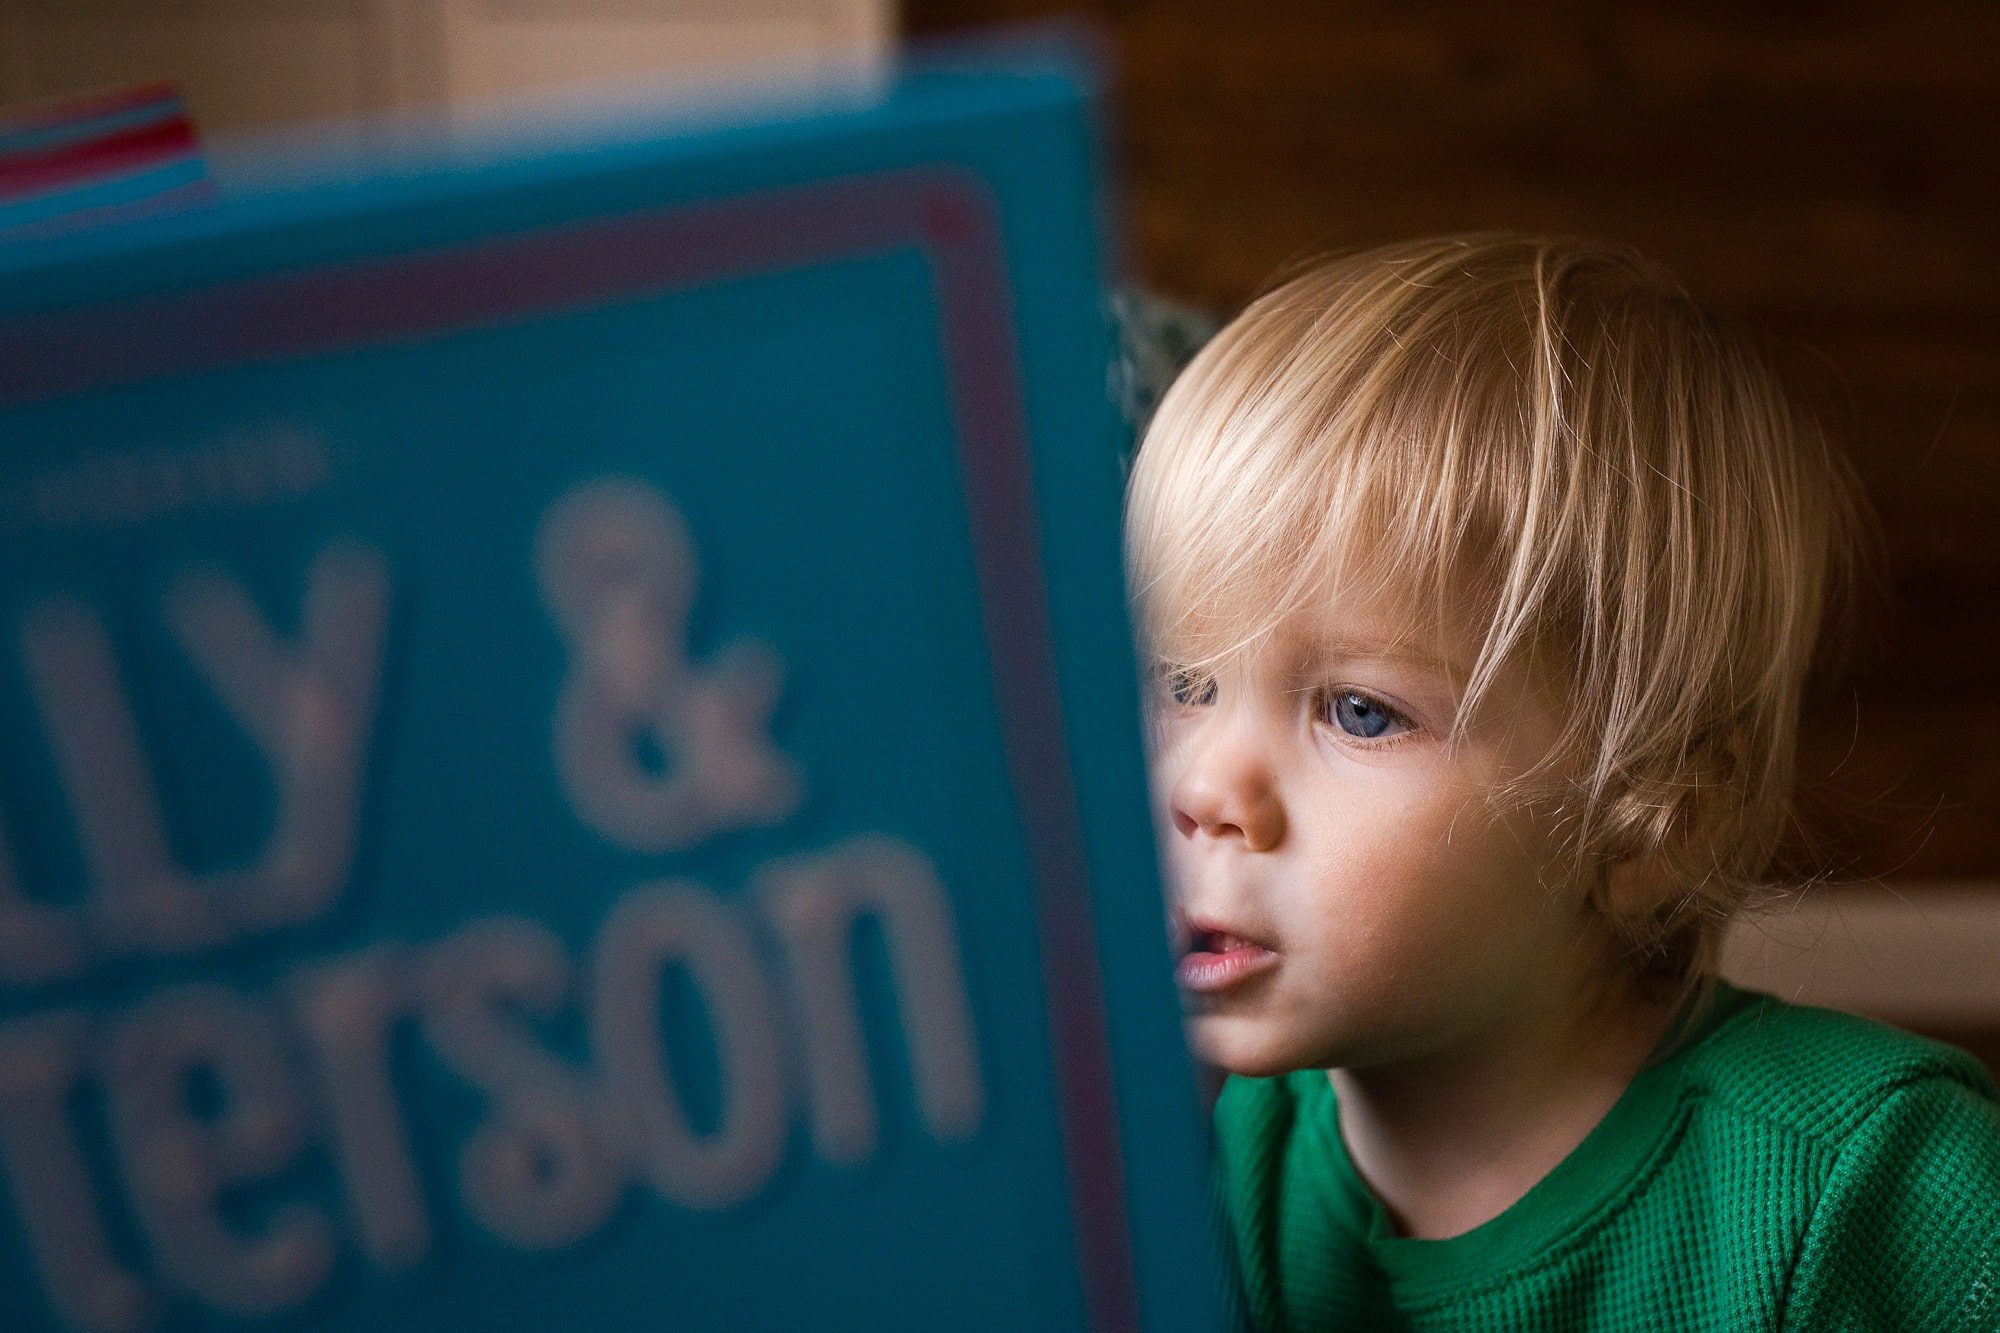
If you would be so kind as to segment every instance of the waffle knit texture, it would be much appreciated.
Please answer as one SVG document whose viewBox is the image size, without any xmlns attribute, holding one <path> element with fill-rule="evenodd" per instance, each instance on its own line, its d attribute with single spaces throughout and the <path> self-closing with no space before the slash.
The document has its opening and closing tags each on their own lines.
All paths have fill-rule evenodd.
<svg viewBox="0 0 2000 1333">
<path fill-rule="evenodd" d="M 1215 1111 L 1218 1178 L 1249 1319 L 1256 1329 L 1479 1330 L 1558 1329 L 2000 1329 L 2000 1113 L 1991 1076 L 1966 1052 L 1871 1021 L 1724 985 L 1685 1042 L 1641 1072 L 1587 1139 L 1507 1211 L 1467 1233 L 1440 1241 L 1401 1237 L 1354 1169 L 1339 1134 L 1335 1094 L 1323 1070 L 1226 1082 Z"/>
</svg>

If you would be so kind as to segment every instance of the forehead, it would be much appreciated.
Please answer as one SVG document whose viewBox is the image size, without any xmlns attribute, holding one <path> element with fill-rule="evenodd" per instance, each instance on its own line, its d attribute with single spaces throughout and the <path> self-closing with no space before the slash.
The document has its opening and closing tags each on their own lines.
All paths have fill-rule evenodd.
<svg viewBox="0 0 2000 1333">
<path fill-rule="evenodd" d="M 1299 610 L 1274 625 L 1270 646 L 1278 663 L 1303 671 L 1342 660 L 1371 660 L 1431 670 L 1462 680 L 1469 672 L 1467 635 L 1451 630 L 1422 600 L 1410 594 L 1347 592 Z"/>
<path fill-rule="evenodd" d="M 1300 677 L 1342 662 L 1368 661 L 1429 670 L 1463 683 L 1477 651 L 1473 637 L 1426 598 L 1407 588 L 1349 582 L 1288 607 L 1208 606 L 1180 619 L 1180 630 L 1161 645 L 1168 655 L 1197 661 L 1220 671 L 1232 667 L 1256 673 Z"/>
</svg>

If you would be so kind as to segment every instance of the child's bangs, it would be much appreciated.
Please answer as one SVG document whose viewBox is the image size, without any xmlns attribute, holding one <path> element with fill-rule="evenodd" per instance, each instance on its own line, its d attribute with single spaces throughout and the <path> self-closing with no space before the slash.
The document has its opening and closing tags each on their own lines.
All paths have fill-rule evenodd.
<svg viewBox="0 0 2000 1333">
<path fill-rule="evenodd" d="M 1466 491 L 1467 479 L 1493 480 L 1462 454 L 1475 429 L 1418 409 L 1424 389 L 1409 382 L 1410 364 L 1392 354 L 1339 386 L 1290 403 L 1246 392 L 1219 402 L 1211 385 L 1206 409 L 1183 420 L 1165 402 L 1135 468 L 1127 510 L 1132 581 L 1142 645 L 1154 659 L 1199 672 L 1219 672 L 1252 652 L 1295 615 L 1322 616 L 1346 596 L 1397 609 L 1398 645 L 1439 646 L 1444 636 L 1491 638 L 1464 620 L 1476 604 L 1467 577 L 1490 567 L 1490 551 L 1474 548 L 1472 534 L 1496 531 L 1491 501 Z"/>
<path fill-rule="evenodd" d="M 1259 299 L 1203 349 L 1165 396 L 1136 460 L 1128 501 L 1128 559 L 1144 647 L 1153 658 L 1196 670 L 1220 670 L 1300 612 L 1338 613 L 1340 598 L 1358 597 L 1388 611 L 1401 644 L 1462 665 L 1453 735 L 1476 725 L 1496 684 L 1526 653 L 1572 677 L 1577 644 L 1593 637 L 1585 607 L 1603 606 L 1617 549 L 1647 535 L 1617 521 L 1612 492 L 1625 484 L 1616 466 L 1576 448 L 1563 403 L 1577 392 L 1558 364 L 1563 335 L 1553 329 L 1534 280 L 1503 263 L 1491 275 L 1454 244 L 1371 262 L 1341 262 L 1315 269 Z M 1555 748 L 1566 754 L 1590 749 L 1581 714 Z"/>
</svg>

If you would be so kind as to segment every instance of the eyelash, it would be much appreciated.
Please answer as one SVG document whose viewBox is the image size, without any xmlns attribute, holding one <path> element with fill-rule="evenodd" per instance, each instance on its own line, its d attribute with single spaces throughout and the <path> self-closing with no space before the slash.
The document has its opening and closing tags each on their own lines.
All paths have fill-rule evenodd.
<svg viewBox="0 0 2000 1333">
<path fill-rule="evenodd" d="M 1374 693 L 1352 687 L 1330 687 L 1318 691 L 1319 696 L 1314 712 L 1317 721 L 1339 732 L 1345 743 L 1376 750 L 1386 749 L 1402 743 L 1418 732 L 1417 724 L 1404 713 Z M 1341 727 L 1332 713 L 1339 700 L 1351 696 L 1370 707 L 1378 709 L 1401 729 L 1393 734 L 1374 738 L 1358 736 Z M 1199 683 L 1204 701 L 1214 698 L 1215 683 L 1213 678 L 1202 680 L 1183 668 L 1164 665 L 1158 668 L 1158 675 L 1169 702 L 1178 707 L 1197 707 L 1203 704 L 1181 697 L 1183 687 L 1190 689 Z"/>
</svg>

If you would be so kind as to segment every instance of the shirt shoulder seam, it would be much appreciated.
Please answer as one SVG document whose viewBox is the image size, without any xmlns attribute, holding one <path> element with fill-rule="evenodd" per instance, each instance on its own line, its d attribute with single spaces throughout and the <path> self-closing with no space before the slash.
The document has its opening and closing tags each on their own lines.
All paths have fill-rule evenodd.
<svg viewBox="0 0 2000 1333">
<path fill-rule="evenodd" d="M 1812 1135 L 1807 1131 L 1798 1131 L 1833 1149 L 1833 1157 L 1817 1175 L 1813 1205 L 1799 1231 L 1774 1308 L 1777 1328 L 1784 1329 L 1810 1238 L 1818 1227 L 1831 1182 L 1848 1150 L 1867 1125 L 1884 1112 L 1893 1100 L 1918 1085 L 1940 1080 L 1976 1092 L 1981 1091 L 1947 1063 L 1941 1063 L 1940 1067 L 1912 1070 L 1880 1087 L 1865 1113 L 1858 1116 L 1845 1135 Z"/>
</svg>

